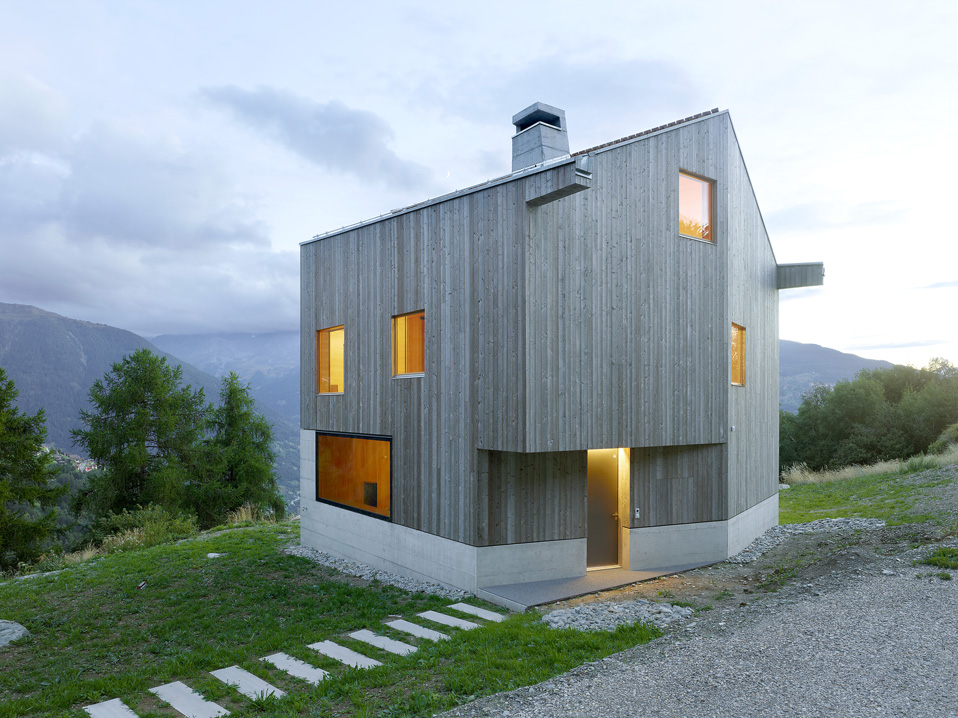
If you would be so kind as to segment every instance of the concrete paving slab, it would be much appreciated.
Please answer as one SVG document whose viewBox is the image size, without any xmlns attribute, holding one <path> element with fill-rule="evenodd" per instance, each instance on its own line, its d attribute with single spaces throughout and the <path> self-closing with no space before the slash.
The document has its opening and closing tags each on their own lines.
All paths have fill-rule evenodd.
<svg viewBox="0 0 958 718">
<path fill-rule="evenodd" d="M 222 669 L 211 671 L 212 675 L 225 683 L 234 687 L 241 693 L 247 697 L 254 700 L 260 698 L 265 695 L 280 698 L 284 696 L 285 692 L 277 688 L 255 675 L 235 665 Z"/>
<path fill-rule="evenodd" d="M 367 668 L 382 665 L 379 661 L 370 658 L 330 641 L 324 641 L 311 644 L 308 647 L 347 665 L 358 668 Z"/>
<path fill-rule="evenodd" d="M 260 659 L 269 663 L 279 669 L 295 677 L 306 681 L 313 685 L 317 685 L 328 676 L 327 672 L 298 659 L 292 657 L 284 653 L 278 653 Z"/>
<path fill-rule="evenodd" d="M 487 620 L 495 622 L 501 622 L 505 619 L 504 615 L 491 611 L 460 602 L 448 606 L 450 608 Z"/>
<path fill-rule="evenodd" d="M 460 628 L 465 630 L 469 630 L 479 628 L 479 624 L 450 616 L 434 611 L 428 611 L 417 614 L 420 617 L 447 626 Z"/>
<path fill-rule="evenodd" d="M 384 624 L 400 631 L 422 638 L 430 640 L 449 640 L 448 635 L 419 625 L 402 619 L 395 620 L 384 622 Z"/>
<path fill-rule="evenodd" d="M 177 681 L 149 689 L 149 692 L 153 693 L 169 704 L 178 712 L 189 718 L 216 718 L 230 714 L 228 710 L 216 704 L 206 700 L 199 694 L 181 682 Z"/>
<path fill-rule="evenodd" d="M 355 639 L 377 647 L 394 654 L 404 656 L 412 653 L 416 651 L 416 647 L 411 645 L 376 634 L 368 630 L 364 629 L 350 634 L 350 637 Z"/>
<path fill-rule="evenodd" d="M 82 708 L 93 718 L 138 718 L 136 714 L 130 709 L 119 699 L 113 699 L 108 701 L 103 702 Z"/>
</svg>

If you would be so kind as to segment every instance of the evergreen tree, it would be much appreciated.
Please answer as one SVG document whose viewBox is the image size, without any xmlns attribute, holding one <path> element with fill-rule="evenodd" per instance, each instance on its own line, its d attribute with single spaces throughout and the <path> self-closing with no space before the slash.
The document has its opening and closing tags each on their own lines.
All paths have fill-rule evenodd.
<svg viewBox="0 0 958 718">
<path fill-rule="evenodd" d="M 191 486 L 192 504 L 199 516 L 201 527 L 208 527 L 222 521 L 226 513 L 247 503 L 272 511 L 279 519 L 284 515 L 285 505 L 279 492 L 273 468 L 274 460 L 272 427 L 266 419 L 257 413 L 247 385 L 243 385 L 237 375 L 231 372 L 223 381 L 220 393 L 220 407 L 210 410 L 209 415 L 203 477 L 201 481 Z"/>
<path fill-rule="evenodd" d="M 34 560 L 43 548 L 45 542 L 57 532 L 57 502 L 67 489 L 55 483 L 56 468 L 50 463 L 41 446 L 46 436 L 43 408 L 32 416 L 21 413 L 14 405 L 18 393 L 12 380 L 8 379 L 4 370 L 0 367 L 0 570 L 16 569 L 17 563 Z"/>
<path fill-rule="evenodd" d="M 86 428 L 72 431 L 75 442 L 85 448 L 89 456 L 104 468 L 91 481 L 77 507 L 87 506 L 95 517 L 153 503 L 174 510 L 183 507 L 188 480 L 201 468 L 201 440 L 208 414 L 203 391 L 181 386 L 182 368 L 167 365 L 166 360 L 145 349 L 140 349 L 113 366 L 103 379 L 95 382 L 88 393 L 92 411 L 81 411 L 80 418 Z"/>
</svg>

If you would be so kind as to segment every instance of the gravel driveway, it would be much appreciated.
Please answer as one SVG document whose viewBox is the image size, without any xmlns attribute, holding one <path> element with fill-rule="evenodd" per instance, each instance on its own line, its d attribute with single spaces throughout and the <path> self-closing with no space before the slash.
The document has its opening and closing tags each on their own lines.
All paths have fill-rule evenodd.
<svg viewBox="0 0 958 718">
<path fill-rule="evenodd" d="M 449 718 L 488 716 L 584 717 L 701 716 L 958 716 L 958 580 L 940 580 L 930 566 L 913 567 L 910 562 L 928 547 L 870 561 L 865 569 L 851 565 L 814 584 L 795 584 L 743 608 L 703 613 L 698 625 L 676 629 L 664 638 L 582 667 L 538 685 L 482 699 L 444 714 Z"/>
</svg>

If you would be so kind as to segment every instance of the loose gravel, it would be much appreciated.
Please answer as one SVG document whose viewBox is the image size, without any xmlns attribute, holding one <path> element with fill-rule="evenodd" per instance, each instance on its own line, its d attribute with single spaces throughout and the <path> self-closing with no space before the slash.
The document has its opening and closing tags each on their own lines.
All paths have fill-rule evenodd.
<svg viewBox="0 0 958 718">
<path fill-rule="evenodd" d="M 878 519 L 836 518 L 832 519 L 822 519 L 802 524 L 790 524 L 774 526 L 750 544 L 745 550 L 726 560 L 729 563 L 745 564 L 755 560 L 791 536 L 802 534 L 851 530 L 875 530 L 885 527 L 885 522 Z"/>
</svg>

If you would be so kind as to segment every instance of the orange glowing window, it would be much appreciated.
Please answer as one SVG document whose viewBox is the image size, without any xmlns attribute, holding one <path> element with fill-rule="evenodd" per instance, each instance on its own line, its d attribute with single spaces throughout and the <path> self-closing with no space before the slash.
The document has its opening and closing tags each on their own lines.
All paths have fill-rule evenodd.
<svg viewBox="0 0 958 718">
<path fill-rule="evenodd" d="M 394 376 L 423 374 L 424 370 L 424 347 L 425 339 L 424 326 L 425 322 L 423 311 L 392 317 L 392 363 Z"/>
<path fill-rule="evenodd" d="M 317 359 L 317 393 L 344 393 L 344 326 L 339 326 L 317 331 L 316 343 Z"/>
<path fill-rule="evenodd" d="M 734 385 L 744 386 L 746 375 L 746 331 L 744 327 L 733 323 L 731 326 L 731 383 Z"/>
<path fill-rule="evenodd" d="M 386 438 L 373 438 L 322 434 L 316 433 L 316 499 L 384 517 L 390 517 L 390 440 Z"/>
<path fill-rule="evenodd" d="M 702 240 L 713 241 L 711 230 L 711 183 L 684 173 L 680 173 L 679 182 L 679 222 L 680 234 Z"/>
</svg>

